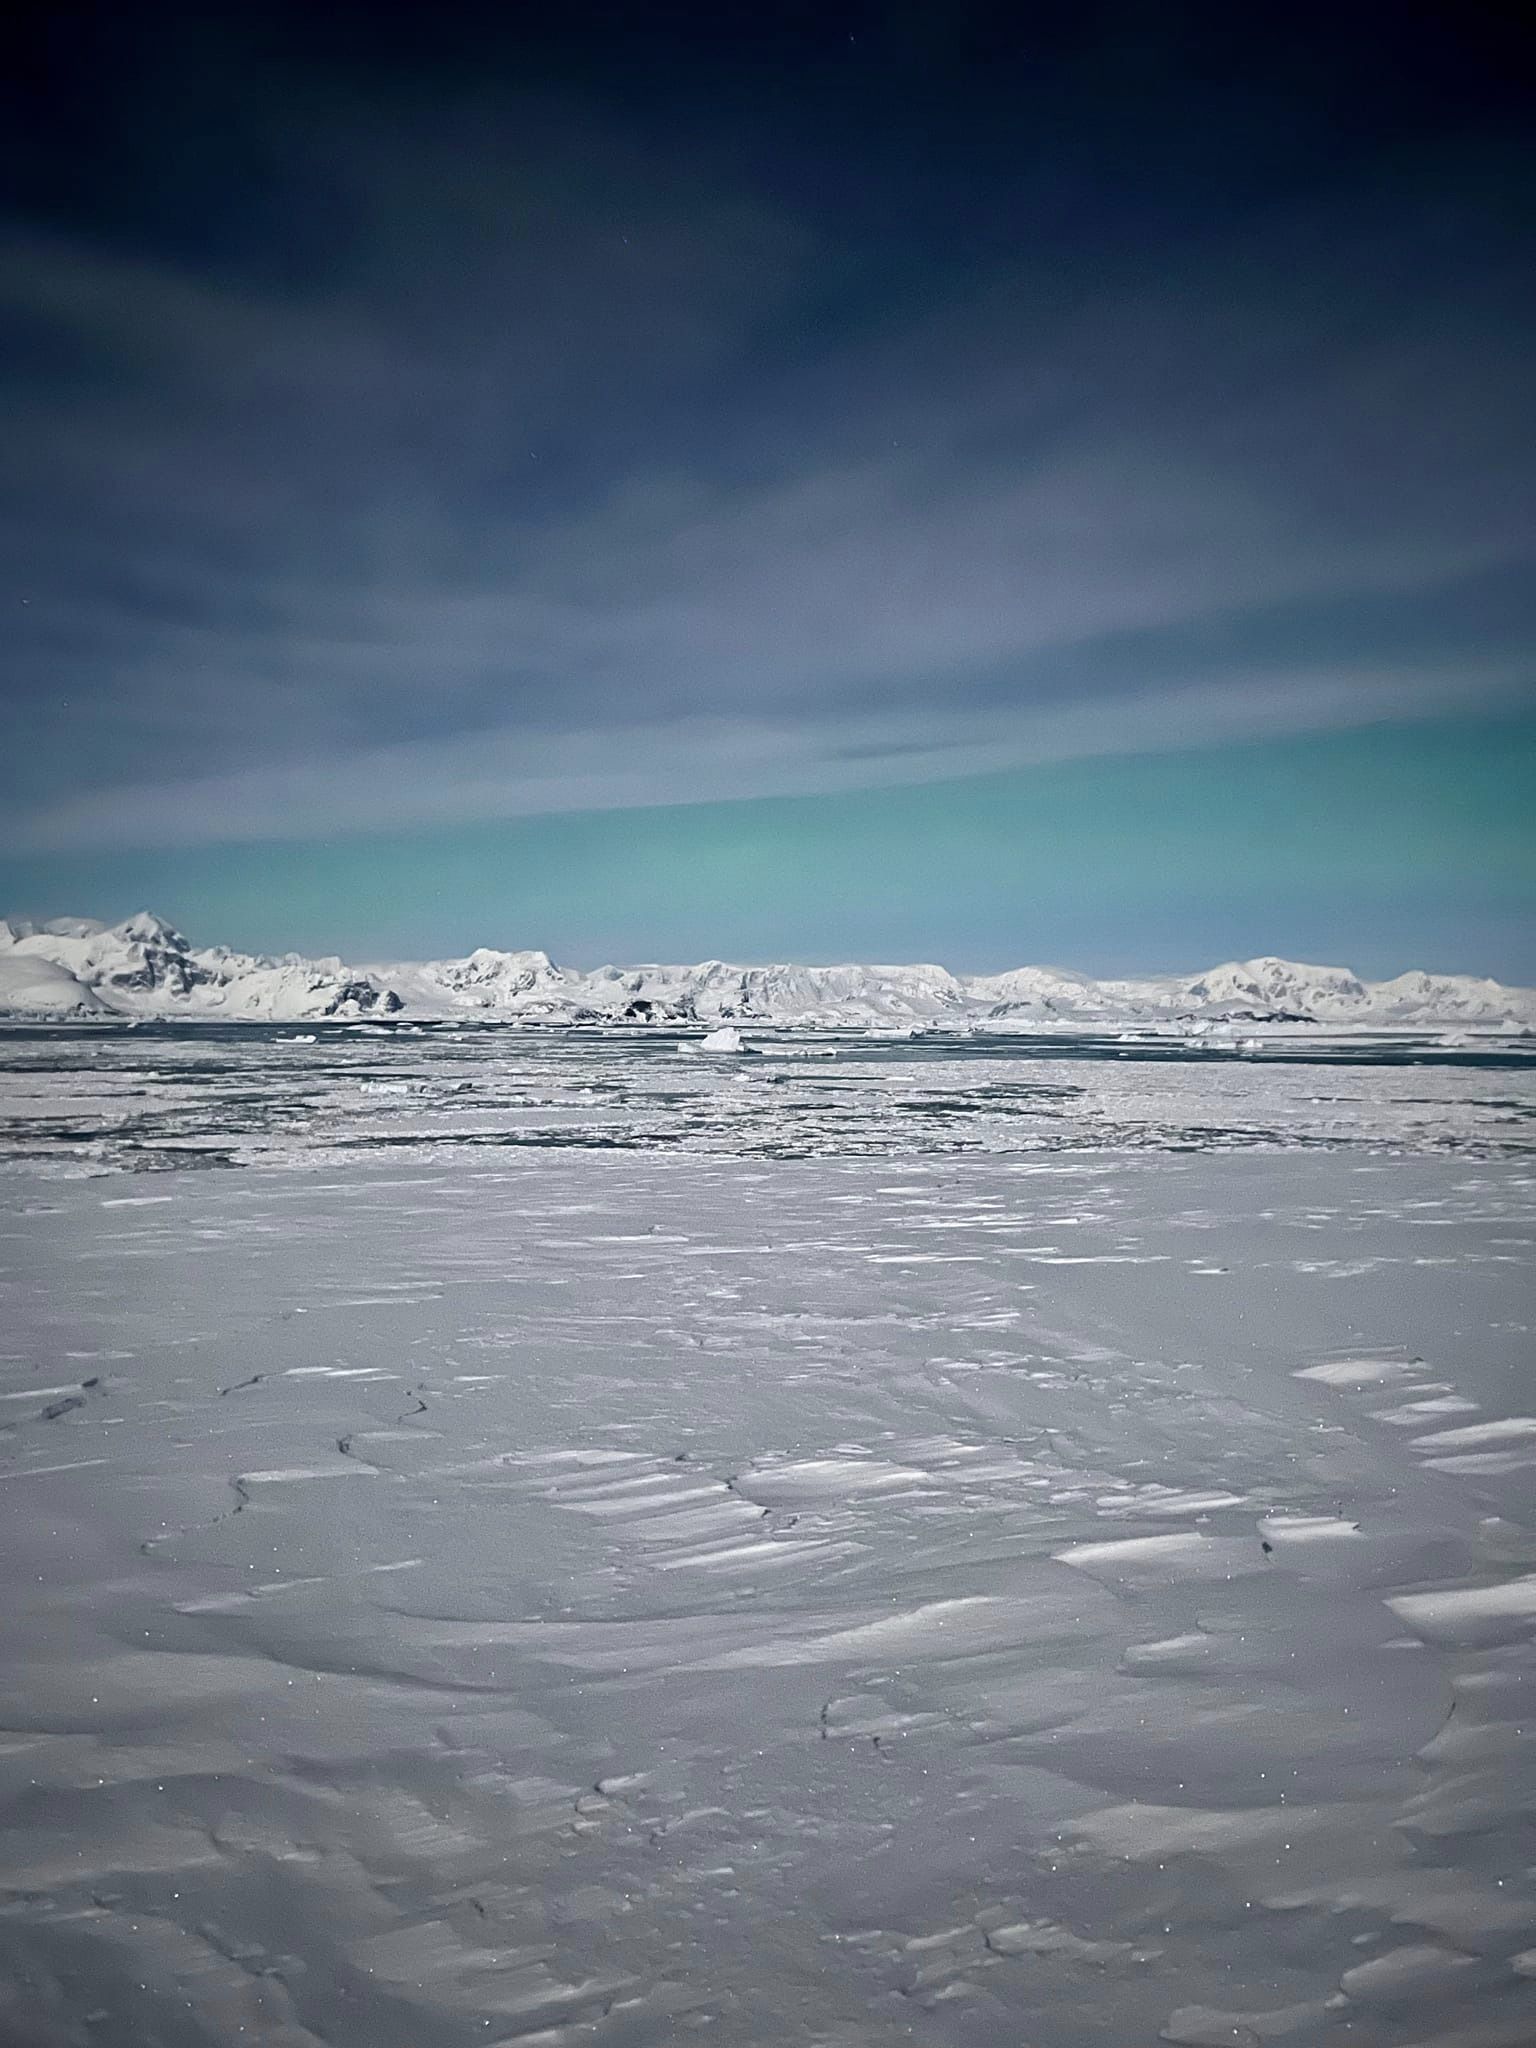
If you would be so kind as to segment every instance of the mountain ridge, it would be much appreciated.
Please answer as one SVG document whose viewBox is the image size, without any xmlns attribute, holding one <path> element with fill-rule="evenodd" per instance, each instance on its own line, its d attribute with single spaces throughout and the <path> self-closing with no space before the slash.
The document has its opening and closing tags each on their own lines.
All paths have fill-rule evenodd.
<svg viewBox="0 0 1536 2048">
<path fill-rule="evenodd" d="M 143 911 L 112 927 L 84 918 L 0 922 L 0 1015 L 45 1017 L 200 1018 L 255 1022 L 470 1018 L 527 1022 L 860 1027 L 886 1030 L 1161 1026 L 1191 1031 L 1247 1024 L 1373 1029 L 1480 1028 L 1536 1032 L 1536 993 L 1476 977 L 1410 971 L 1386 981 L 1369 983 L 1346 969 L 1263 957 L 1224 963 L 1189 976 L 1095 978 L 1056 968 L 1025 966 L 990 975 L 959 975 L 933 963 L 745 966 L 720 961 L 565 969 L 541 951 L 480 948 L 460 959 L 351 966 L 334 957 L 248 955 L 220 946 L 196 948 L 167 919 Z"/>
</svg>

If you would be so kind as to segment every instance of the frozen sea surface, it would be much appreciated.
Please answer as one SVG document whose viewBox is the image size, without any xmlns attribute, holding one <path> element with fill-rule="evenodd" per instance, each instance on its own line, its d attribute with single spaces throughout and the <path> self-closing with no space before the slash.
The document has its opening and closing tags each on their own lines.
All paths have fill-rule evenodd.
<svg viewBox="0 0 1536 2048">
<path fill-rule="evenodd" d="M 745 1055 L 708 1052 L 702 1032 L 411 1025 L 279 1027 L 158 1024 L 55 1028 L 0 1025 L 0 1163 L 13 1158 L 53 1170 L 271 1164 L 298 1159 L 332 1164 L 552 1146 L 793 1158 L 826 1156 L 1347 1145 L 1505 1155 L 1536 1144 L 1536 1042 L 1273 1038 L 1256 1051 L 1233 1042 L 1016 1035 L 903 1039 L 744 1029 Z"/>
<path fill-rule="evenodd" d="M 0 1176 L 0 1511 L 8 1575 L 0 1656 L 0 2036 L 3 2042 L 457 2048 L 472 2043 L 1114 2048 L 1144 2042 L 1523 2048 L 1536 2039 L 1536 1454 L 1528 1069 L 1445 1059 L 1173 1060 L 1056 1049 L 835 1046 L 835 1060 L 713 1064 L 672 1046 L 490 1034 L 238 1038 L 139 1031 L 7 1038 L 8 1165 Z"/>
</svg>

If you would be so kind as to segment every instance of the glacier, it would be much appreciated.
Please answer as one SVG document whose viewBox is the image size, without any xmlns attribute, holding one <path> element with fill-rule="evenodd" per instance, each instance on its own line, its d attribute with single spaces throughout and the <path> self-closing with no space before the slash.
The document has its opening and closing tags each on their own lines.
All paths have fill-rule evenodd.
<svg viewBox="0 0 1536 2048">
<path fill-rule="evenodd" d="M 1372 983 L 1346 969 L 1263 957 L 1186 975 L 1100 979 L 1048 967 L 1026 966 L 995 974 L 960 975 L 936 964 L 742 965 L 720 961 L 565 969 L 541 951 L 480 948 L 463 958 L 350 966 L 335 957 L 259 956 L 219 946 L 195 947 L 170 922 L 146 910 L 112 927 L 84 918 L 0 921 L 0 1014 L 54 1018 L 205 1018 L 230 1022 L 468 1018 L 556 1024 L 803 1027 L 840 1030 L 1160 1030 L 1227 1033 L 1246 1027 L 1379 1031 L 1468 1029 L 1526 1035 L 1536 1029 L 1536 992 L 1477 977 L 1411 971 Z"/>
</svg>

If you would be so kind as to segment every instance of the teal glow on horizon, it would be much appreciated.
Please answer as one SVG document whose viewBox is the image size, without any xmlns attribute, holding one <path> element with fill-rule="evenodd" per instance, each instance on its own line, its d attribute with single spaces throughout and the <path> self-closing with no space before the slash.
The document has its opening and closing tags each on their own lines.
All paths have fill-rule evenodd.
<svg viewBox="0 0 1536 2048">
<path fill-rule="evenodd" d="M 159 909 L 196 940 L 377 961 L 494 944 L 568 959 L 935 959 L 963 971 L 1038 961 L 1097 972 L 1169 970 L 1270 951 L 1384 973 L 1414 964 L 1536 981 L 1529 822 L 1536 720 L 1530 119 L 1514 57 L 1480 10 L 1224 10 L 1207 35 L 1169 9 L 973 9 L 456 8 L 298 7 L 193 10 L 150 4 L 53 50 L 63 69 L 13 110 L 26 166 L 6 226 L 8 545 L 0 671 L 0 909 L 32 916 Z"/>
<path fill-rule="evenodd" d="M 1536 718 L 1436 722 L 1173 753 L 1073 761 L 961 781 L 847 794 L 521 818 L 452 829 L 293 842 L 28 858 L 0 863 L 0 902 L 16 914 L 120 917 L 148 905 L 180 924 L 195 941 L 268 951 L 338 952 L 352 960 L 458 955 L 478 945 L 542 948 L 574 964 L 650 959 L 934 960 L 963 971 L 1048 962 L 1099 974 L 1193 967 L 1258 952 L 1347 964 L 1372 977 L 1416 966 L 1536 982 Z"/>
</svg>

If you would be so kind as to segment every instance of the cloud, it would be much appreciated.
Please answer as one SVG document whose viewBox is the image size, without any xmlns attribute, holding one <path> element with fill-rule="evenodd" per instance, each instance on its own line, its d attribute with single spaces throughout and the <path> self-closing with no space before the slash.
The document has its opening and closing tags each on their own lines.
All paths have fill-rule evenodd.
<svg viewBox="0 0 1536 2048">
<path fill-rule="evenodd" d="M 346 259 L 286 276 L 274 250 L 219 269 L 19 230 L 0 269 L 5 310 L 32 344 L 9 418 L 6 545 L 21 574 L 0 723 L 8 844 L 41 849 L 303 835 L 400 823 L 921 781 L 1075 753 L 1131 751 L 1511 702 L 1529 686 L 1528 642 L 1491 645 L 1470 618 L 1463 644 L 1342 659 L 1337 646 L 1284 647 L 1288 626 L 1388 599 L 1409 605 L 1507 571 L 1531 545 L 1515 256 L 1450 202 L 1426 226 L 1365 201 L 1272 223 L 1263 237 L 1177 250 L 1163 273 L 1136 261 L 935 281 L 933 296 L 877 289 L 826 232 L 545 104 L 506 124 L 388 144 L 366 125 L 297 144 L 291 181 L 346 219 Z"/>
<path fill-rule="evenodd" d="M 623 810 L 789 794 L 820 794 L 984 775 L 1034 763 L 1261 739 L 1434 715 L 1455 692 L 1489 709 L 1511 708 L 1523 698 L 1526 672 L 1491 669 L 1470 679 L 1460 666 L 1453 672 L 1264 672 L 1134 695 L 1029 708 L 963 706 L 936 722 L 929 710 L 851 712 L 813 725 L 788 717 L 688 714 L 668 723 L 537 733 L 506 729 L 321 756 L 303 762 L 115 787 L 58 801 L 17 822 L 5 841 L 14 853 L 313 837 L 572 811 Z"/>
</svg>

